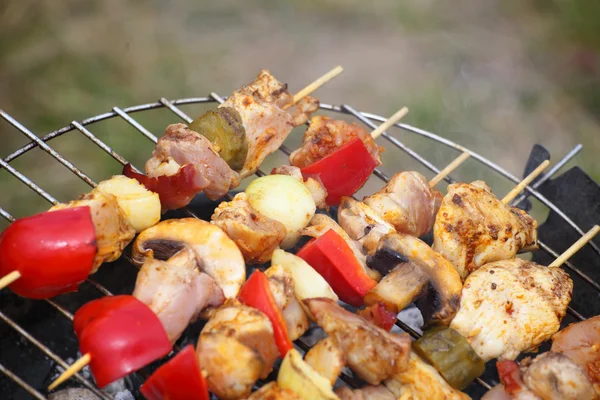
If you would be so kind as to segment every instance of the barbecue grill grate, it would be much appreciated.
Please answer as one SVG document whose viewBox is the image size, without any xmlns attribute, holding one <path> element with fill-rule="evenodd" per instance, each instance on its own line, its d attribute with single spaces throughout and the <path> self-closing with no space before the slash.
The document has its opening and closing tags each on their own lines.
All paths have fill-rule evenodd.
<svg viewBox="0 0 600 400">
<path fill-rule="evenodd" d="M 51 204 L 58 203 L 54 197 L 13 167 L 10 163 L 37 146 L 46 152 L 90 186 L 97 186 L 93 180 L 49 145 L 51 140 L 71 131 L 78 131 L 124 166 L 129 162 L 92 133 L 87 127 L 104 120 L 120 118 L 132 126 L 145 137 L 156 144 L 158 138 L 133 118 L 131 114 L 162 108 L 167 108 L 188 124 L 192 119 L 177 106 L 204 103 L 222 102 L 223 98 L 212 92 L 209 97 L 181 99 L 170 101 L 162 97 L 158 102 L 134 106 L 123 109 L 115 107 L 109 112 L 92 117 L 79 122 L 75 121 L 68 125 L 42 137 L 36 135 L 1 109 L 0 116 L 30 140 L 28 144 L 20 148 L 0 161 L 0 167 L 6 170 Z M 512 202 L 513 206 L 520 204 L 528 197 L 533 196 L 581 235 L 585 232 L 562 211 L 536 189 L 549 179 L 577 154 L 583 146 L 577 145 L 547 172 L 537 179 L 534 184 L 526 188 L 526 192 Z M 21 356 L 28 369 L 35 369 L 28 357 L 32 346 L 44 353 L 46 357 L 64 369 L 69 364 L 61 357 L 5 313 L 10 302 L 0 302 L 0 319 L 22 339 L 21 345 L 28 349 Z M 395 124 L 396 127 L 442 144 L 458 153 L 468 151 L 474 159 L 512 182 L 516 183 L 521 180 L 479 154 L 474 153 L 464 147 L 430 132 L 405 124 Z M 10 354 L 4 350 L 0 356 L 0 372 L 24 390 L 29 398 L 47 399 L 40 391 L 45 387 L 44 382 L 29 383 L 3 364 L 3 355 Z M 66 318 L 61 321 L 51 321 L 51 326 L 63 335 L 69 335 L 70 356 L 75 357 L 76 342 L 70 326 L 73 316 L 66 308 L 53 300 L 44 301 Z M 358 111 L 348 105 L 337 106 L 321 104 L 321 109 L 353 116 L 371 128 L 376 128 L 376 122 L 382 122 L 386 119 L 374 114 Z M 395 147 L 406 153 L 435 174 L 440 171 L 436 166 L 400 141 L 397 137 L 385 132 L 382 136 Z M 97 389 L 92 381 L 81 372 L 74 376 L 79 385 L 89 389 L 100 399 L 111 400 L 112 396 Z M 600 293 L 600 285 L 572 263 L 567 261 L 565 267 L 581 278 L 596 291 Z M 7 293 L 0 293 L 0 298 L 13 300 L 13 308 L 29 309 L 32 303 Z M 468 390 L 474 394 L 490 388 L 495 382 L 478 379 Z M 92 290 L 85 290 L 83 285 L 73 304 L 75 309 L 88 300 Z M 86 282 L 102 295 L 112 295 L 111 291 L 91 277 Z M 348 370 L 340 377 L 349 386 L 356 386 L 359 381 Z M 399 319 L 396 325 L 415 338 L 419 336 L 418 332 Z M 540 241 L 540 249 L 554 259 L 560 253 Z M 304 352 L 310 348 L 310 338 L 303 337 L 296 342 L 297 347 Z M 132 287 L 137 270 L 129 267 L 127 286 Z M 581 313 L 569 307 L 568 311 L 577 321 L 586 319 Z M 9 212 L 0 207 L 0 215 L 10 222 L 16 220 Z M 386 182 L 389 178 L 382 170 L 376 169 L 373 175 Z M 8 380 L 0 381 L 0 391 L 9 390 Z M 200 217 L 188 207 L 183 211 L 189 216 Z M 287 155 L 291 154 L 289 148 L 284 145 L 279 149 Z M 599 256 L 600 248 L 591 241 L 590 245 Z M 451 177 L 445 177 L 448 183 L 455 182 Z M 259 170 L 256 175 L 263 176 L 264 172 Z M 36 336 L 48 332 L 35 332 Z M 96 275 L 101 277 L 103 268 Z"/>
</svg>

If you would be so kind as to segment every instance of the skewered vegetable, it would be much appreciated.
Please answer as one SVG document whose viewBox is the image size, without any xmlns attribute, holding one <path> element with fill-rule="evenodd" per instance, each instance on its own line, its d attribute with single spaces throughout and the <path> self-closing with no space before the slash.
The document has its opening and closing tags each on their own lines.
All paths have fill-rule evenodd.
<svg viewBox="0 0 600 400">
<path fill-rule="evenodd" d="M 287 332 L 287 326 L 279 308 L 276 303 L 270 290 L 268 280 L 265 274 L 259 270 L 255 270 L 242 288 L 238 297 L 241 302 L 247 305 L 257 309 L 264 313 L 269 319 L 273 327 L 275 342 L 279 350 L 281 357 L 284 357 L 293 346 Z"/>
<path fill-rule="evenodd" d="M 391 233 L 380 238 L 376 253 L 367 258 L 367 264 L 375 269 L 379 263 L 396 267 L 365 295 L 365 304 L 370 305 L 383 302 L 390 311 L 396 313 L 402 310 L 412 302 L 416 304 L 423 316 L 425 323 L 429 325 L 441 324 L 447 326 L 457 313 L 459 307 L 462 289 L 462 283 L 459 275 L 452 265 L 419 239 L 409 235 L 397 233 Z"/>
<path fill-rule="evenodd" d="M 117 175 L 108 180 L 103 181 L 99 183 L 95 190 L 105 193 L 111 194 L 115 196 L 120 207 L 129 223 L 138 233 L 147 228 L 154 225 L 159 222 L 161 214 L 161 206 L 160 199 L 158 194 L 150 191 L 136 180 L 122 175 Z"/>
<path fill-rule="evenodd" d="M 210 110 L 189 124 L 190 129 L 206 137 L 211 143 L 215 150 L 221 157 L 233 170 L 238 172 L 242 169 L 248 153 L 248 143 L 246 137 L 246 133 L 239 112 L 232 108 L 228 107 L 218 107 L 220 108 Z"/>
<path fill-rule="evenodd" d="M 324 278 L 313 268 L 301 258 L 293 254 L 278 249 L 273 252 L 272 265 L 280 265 L 290 272 L 293 278 L 295 295 L 301 302 L 306 299 L 315 298 L 328 298 L 337 301 L 338 297 Z"/>
<path fill-rule="evenodd" d="M 364 318 L 375 325 L 389 332 L 392 328 L 396 322 L 397 312 L 392 312 L 388 311 L 383 303 L 379 302 L 357 311 L 357 314 Z"/>
<path fill-rule="evenodd" d="M 132 250 L 132 258 L 137 264 L 142 264 L 148 259 L 155 258 L 161 260 L 167 260 L 177 252 L 184 248 L 189 248 L 194 253 L 198 267 L 212 278 L 222 290 L 225 298 L 235 298 L 244 282 L 246 277 L 245 263 L 240 251 L 233 241 L 218 227 L 205 221 L 194 218 L 184 218 L 173 220 L 165 220 L 154 226 L 143 231 L 135 240 Z"/>
<path fill-rule="evenodd" d="M 117 198 L 114 195 L 95 190 L 82 196 L 78 199 L 65 204 L 58 204 L 52 207 L 49 211 L 59 210 L 79 207 L 84 206 L 89 206 L 90 211 L 95 231 L 95 238 L 97 246 L 97 252 L 94 262 L 94 266 L 91 273 L 95 273 L 101 264 L 105 262 L 111 262 L 117 260 L 126 246 L 128 245 L 135 235 L 135 231 L 128 221 L 124 213 L 119 206 Z"/>
<path fill-rule="evenodd" d="M 209 400 L 209 395 L 207 385 L 203 375 L 192 345 L 187 345 L 176 355 L 156 370 L 146 381 L 141 387 L 140 391 L 147 400 L 183 399 Z"/>
<path fill-rule="evenodd" d="M 156 315 L 144 304 L 131 295 L 117 295 L 94 300 L 84 305 L 75 313 L 73 322 L 75 333 L 78 339 L 81 353 L 91 355 L 90 367 L 97 384 L 101 388 L 116 380 L 121 378 L 168 354 L 172 347 L 165 330 Z"/>
<path fill-rule="evenodd" d="M 306 354 L 305 361 L 309 365 L 322 376 L 329 380 L 330 384 L 334 385 L 346 362 L 345 356 L 342 350 L 337 344 L 334 338 L 330 337 L 326 337 L 313 346 Z"/>
<path fill-rule="evenodd" d="M 434 366 L 449 384 L 456 389 L 461 390 L 468 386 L 472 381 L 483 373 L 485 368 L 484 362 L 475 352 L 462 335 L 450 328 L 437 327 L 424 332 L 423 336 L 413 343 L 413 348 L 421 357 Z"/>
<path fill-rule="evenodd" d="M 245 400 L 302 400 L 302 397 L 293 391 L 289 389 L 284 389 L 279 386 L 276 382 L 270 382 L 251 394 L 252 395 Z"/>
<path fill-rule="evenodd" d="M 357 137 L 347 143 L 337 150 L 316 162 L 308 166 L 301 169 L 302 174 L 305 179 L 312 178 L 319 181 L 323 185 L 327 192 L 326 204 L 330 206 L 337 205 L 343 196 L 351 196 L 363 186 L 368 179 L 375 168 L 378 164 L 372 157 L 362 140 Z"/>
<path fill-rule="evenodd" d="M 332 288 L 342 301 L 355 306 L 362 306 L 364 295 L 378 283 L 368 276 L 350 248 L 346 243 L 334 230 L 331 229 L 317 239 L 312 239 L 298 251 L 297 256 L 303 259 L 325 278 Z"/>
<path fill-rule="evenodd" d="M 0 234 L 0 277 L 16 271 L 20 272 L 20 278 L 8 287 L 20 296 L 37 299 L 49 298 L 64 293 L 76 290 L 79 284 L 84 281 L 92 270 L 97 250 L 95 229 L 88 205 L 58 211 L 46 212 L 17 220 Z"/>
<path fill-rule="evenodd" d="M 333 391 L 331 383 L 322 376 L 303 360 L 300 354 L 295 349 L 291 349 L 287 354 L 282 363 L 278 374 L 277 383 L 281 388 L 289 389 L 300 395 L 303 400 L 340 400 Z"/>
<path fill-rule="evenodd" d="M 258 178 L 251 182 L 245 191 L 250 205 L 260 213 L 267 217 L 280 222 L 286 227 L 287 233 L 280 246 L 285 249 L 294 246 L 300 236 L 299 231 L 306 226 L 316 211 L 316 206 L 309 190 L 300 182 L 292 177 L 284 175 L 270 175 Z"/>
</svg>

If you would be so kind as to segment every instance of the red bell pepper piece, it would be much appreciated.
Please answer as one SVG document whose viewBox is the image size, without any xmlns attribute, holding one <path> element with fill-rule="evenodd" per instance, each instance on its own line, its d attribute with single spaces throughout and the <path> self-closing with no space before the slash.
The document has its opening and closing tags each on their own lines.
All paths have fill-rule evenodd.
<svg viewBox="0 0 600 400">
<path fill-rule="evenodd" d="M 91 354 L 90 366 L 99 388 L 101 388 L 123 377 L 168 354 L 173 349 L 166 332 L 159 319 L 149 307 L 131 295 L 117 295 L 94 300 L 84 305 L 76 312 L 73 323 L 75 332 L 79 340 L 81 354 Z"/>
<path fill-rule="evenodd" d="M 320 181 L 327 191 L 326 203 L 330 206 L 339 204 L 341 197 L 347 196 L 351 196 L 364 185 L 377 165 L 367 148 L 361 139 L 357 137 L 322 159 L 300 170 L 304 178 L 312 177 Z"/>
<path fill-rule="evenodd" d="M 363 296 L 378 283 L 368 276 L 352 250 L 342 237 L 330 228 L 325 234 L 308 242 L 297 252 L 297 256 L 303 259 L 317 271 L 329 284 L 342 301 L 357 307 L 363 305 Z"/>
<path fill-rule="evenodd" d="M 268 277 L 261 271 L 255 270 L 243 286 L 240 291 L 238 298 L 241 302 L 262 312 L 269 318 L 273 327 L 275 341 L 280 353 L 281 357 L 285 356 L 289 350 L 293 348 L 292 343 L 288 335 L 286 323 L 279 308 L 276 303 L 269 287 Z"/>
<path fill-rule="evenodd" d="M 147 400 L 209 400 L 208 387 L 200 368 L 198 360 L 195 353 L 193 345 L 190 344 L 185 347 L 174 357 L 155 371 L 146 381 L 141 387 L 140 391 Z"/>
<path fill-rule="evenodd" d="M 195 183 L 194 177 L 196 172 L 195 168 L 192 164 L 188 164 L 181 167 L 176 174 L 168 176 L 151 177 L 135 172 L 130 164 L 126 164 L 123 170 L 123 175 L 135 179 L 143 185 L 149 190 L 158 194 L 160 199 L 163 212 L 178 209 L 188 205 L 195 195 L 203 190 L 205 187 L 198 187 Z"/>
<path fill-rule="evenodd" d="M 507 360 L 497 361 L 496 365 L 498 371 L 499 377 L 504 386 L 504 390 L 510 394 L 514 394 L 520 391 L 524 387 L 524 383 L 521 378 L 520 370 L 518 365 L 515 361 Z"/>
<path fill-rule="evenodd" d="M 358 311 L 357 314 L 361 316 L 377 326 L 389 332 L 394 325 L 396 320 L 397 314 L 392 312 L 388 311 L 382 303 L 377 303 Z"/>
<path fill-rule="evenodd" d="M 22 275 L 8 287 L 20 296 L 36 299 L 49 298 L 64 293 L 76 290 L 79 284 L 86 279 L 92 269 L 97 250 L 95 230 L 89 206 L 84 206 L 42 213 L 14 221 L 0 236 L 0 278 L 16 270 Z"/>
</svg>

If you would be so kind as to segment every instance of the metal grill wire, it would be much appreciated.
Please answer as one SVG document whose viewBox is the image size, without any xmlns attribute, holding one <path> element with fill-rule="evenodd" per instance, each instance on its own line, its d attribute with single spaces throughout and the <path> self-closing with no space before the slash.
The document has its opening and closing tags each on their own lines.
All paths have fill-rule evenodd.
<svg viewBox="0 0 600 400">
<path fill-rule="evenodd" d="M 68 125 L 42 137 L 37 136 L 1 109 L 0 116 L 32 141 L 0 160 L 0 166 L 50 203 L 57 204 L 56 199 L 9 164 L 9 163 L 35 147 L 41 148 L 90 186 L 95 187 L 96 183 L 72 163 L 53 149 L 47 142 L 72 130 L 77 130 L 124 166 L 128 161 L 93 134 L 86 126 L 108 119 L 119 117 L 132 126 L 145 137 L 156 144 L 158 138 L 133 118 L 129 114 L 160 108 L 167 108 L 188 124 L 193 120 L 177 106 L 190 104 L 223 102 L 223 98 L 214 92 L 209 97 L 189 98 L 170 101 L 164 98 L 155 103 L 144 104 L 122 109 L 114 106 L 111 112 L 98 115 L 79 122 L 75 121 Z M 551 202 L 535 190 L 558 171 L 582 149 L 582 145 L 577 145 L 560 160 L 533 185 L 526 187 L 527 194 L 523 194 L 512 202 L 516 206 L 530 194 L 558 215 L 582 236 L 585 232 Z M 484 157 L 438 135 L 406 124 L 395 124 L 396 127 L 429 139 L 461 152 L 469 151 L 472 157 L 481 163 L 514 183 L 521 180 Z M 59 357 L 43 343 L 37 340 L 0 310 L 0 319 L 15 330 L 29 342 L 39 349 L 63 368 L 68 366 L 67 362 Z M 371 128 L 376 128 L 375 122 L 382 123 L 386 119 L 374 114 L 358 111 L 348 105 L 335 106 L 321 103 L 321 109 L 353 116 Z M 382 136 L 394 146 L 403 151 L 434 173 L 438 173 L 439 169 L 425 158 L 404 144 L 396 137 L 384 132 Z M 0 363 L 0 371 L 36 399 L 46 399 L 45 396 Z M 100 399 L 111 400 L 111 396 L 98 390 L 93 383 L 79 374 L 74 377 Z M 566 267 L 600 292 L 600 285 L 568 261 Z M 72 321 L 74 315 L 52 300 L 45 300 L 61 314 Z M 395 324 L 414 338 L 419 338 L 419 333 L 399 319 Z M 113 294 L 99 283 L 88 277 L 87 282 L 104 295 L 109 296 Z M 353 376 L 343 373 L 340 378 L 351 386 L 357 386 Z M 559 255 L 555 250 L 540 242 L 540 248 L 555 258 Z M 16 219 L 0 206 L 0 215 L 11 223 Z M 300 339 L 294 344 L 305 353 L 311 347 Z M 373 174 L 386 183 L 389 179 L 385 173 L 378 169 Z M 570 306 L 568 312 L 580 321 L 586 318 Z M 490 390 L 490 385 L 479 378 L 477 383 Z M 283 144 L 280 150 L 287 155 L 292 151 Z M 600 255 L 600 248 L 590 241 L 593 250 Z M 192 217 L 198 217 L 186 207 L 185 212 Z M 450 177 L 445 177 L 448 184 L 455 181 Z M 258 169 L 256 176 L 266 175 Z M 232 199 L 229 193 L 225 198 Z"/>
</svg>

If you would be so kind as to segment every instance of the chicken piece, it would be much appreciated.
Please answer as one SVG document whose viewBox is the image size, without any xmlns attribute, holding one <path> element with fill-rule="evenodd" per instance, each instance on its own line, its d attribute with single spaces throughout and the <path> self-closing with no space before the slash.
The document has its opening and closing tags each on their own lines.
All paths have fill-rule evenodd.
<svg viewBox="0 0 600 400">
<path fill-rule="evenodd" d="M 212 201 L 222 197 L 231 189 L 239 186 L 240 180 L 238 173 L 232 170 L 229 166 L 217 153 L 208 139 L 196 132 L 191 130 L 185 124 L 171 124 L 166 129 L 165 133 L 159 140 L 150 158 L 145 165 L 146 174 L 150 177 L 156 177 L 162 175 L 167 171 L 172 172 L 174 164 L 182 166 L 190 164 L 195 168 L 194 181 L 196 192 L 203 191 Z M 192 198 L 182 200 L 182 206 L 187 205 Z M 171 166 L 166 169 L 165 164 Z"/>
<path fill-rule="evenodd" d="M 596 398 L 596 393 L 586 375 L 585 370 L 576 364 L 563 354 L 551 352 L 546 352 L 536 357 L 530 364 L 526 365 L 526 369 L 523 375 L 523 380 L 525 384 L 530 390 L 543 399 L 552 400 L 590 400 Z M 524 361 L 520 365 L 523 368 Z"/>
<path fill-rule="evenodd" d="M 261 70 L 255 80 L 251 83 L 234 92 L 220 107 L 231 107 L 238 111 L 242 119 L 248 143 L 248 152 L 246 160 L 240 173 L 241 179 L 254 174 L 267 156 L 278 149 L 295 126 L 305 123 L 311 113 L 317 110 L 319 105 L 318 100 L 309 96 L 302 99 L 295 108 L 287 108 L 292 106 L 293 98 L 287 89 L 287 85 L 280 82 L 266 70 Z"/>
<path fill-rule="evenodd" d="M 335 392 L 341 400 L 396 400 L 396 396 L 388 389 L 382 385 L 378 385 L 376 386 L 366 386 L 362 388 L 358 389 L 351 389 L 345 386 L 338 389 Z"/>
<path fill-rule="evenodd" d="M 231 399 L 238 399 L 249 395 L 254 384 L 257 380 L 266 378 L 272 369 L 273 365 L 279 354 L 273 336 L 273 329 L 268 317 L 256 309 L 243 305 L 234 299 L 230 299 L 214 313 L 202 330 L 196 349 L 200 364 L 206 370 L 209 389 L 220 398 Z"/>
<path fill-rule="evenodd" d="M 485 264 L 468 277 L 464 284 L 459 310 L 450 326 L 464 336 L 479 356 L 485 361 L 495 358 L 514 360 L 520 353 L 533 350 L 559 330 L 561 320 L 565 314 L 572 295 L 573 283 L 568 274 L 559 268 L 551 268 L 518 258 Z"/>
<path fill-rule="evenodd" d="M 588 378 L 594 385 L 598 393 L 600 393 L 600 316 L 596 316 L 586 320 L 570 325 L 556 334 L 552 339 L 552 346 L 551 351 L 561 353 L 565 355 L 575 363 L 581 367 L 586 371 Z"/>
<path fill-rule="evenodd" d="M 347 365 L 369 384 L 376 385 L 383 380 L 406 370 L 410 351 L 410 338 L 405 334 L 398 335 L 390 333 L 373 325 L 361 317 L 345 310 L 331 299 L 317 298 L 304 300 L 315 320 L 328 335 L 335 339 L 347 358 Z"/>
<path fill-rule="evenodd" d="M 221 289 L 211 277 L 199 270 L 194 253 L 189 248 L 184 248 L 166 261 L 148 259 L 141 268 L 138 274 L 133 295 L 148 306 L 157 315 L 166 331 L 170 341 L 174 343 L 189 324 L 197 319 L 201 311 L 206 307 L 218 307 L 224 302 L 225 298 Z"/>
<path fill-rule="evenodd" d="M 125 248 L 135 236 L 135 230 L 128 221 L 126 216 L 121 208 L 119 207 L 117 199 L 114 195 L 94 190 L 90 193 L 83 195 L 78 199 L 65 204 L 58 204 L 50 208 L 50 211 L 86 206 L 90 207 L 90 210 L 96 237 L 97 251 L 90 274 L 95 273 L 102 263 L 115 261 L 119 258 Z"/>
<path fill-rule="evenodd" d="M 280 222 L 267 217 L 257 211 L 251 206 L 245 193 L 237 193 L 231 202 L 221 202 L 215 211 L 211 218 L 211 222 L 222 229 L 236 244 L 240 249 L 246 262 L 250 264 L 261 264 L 270 260 L 274 250 L 278 248 L 287 232 L 285 226 Z"/>
<path fill-rule="evenodd" d="M 371 269 L 366 266 L 366 258 L 357 245 L 357 242 L 353 240 L 349 237 L 348 233 L 330 217 L 324 214 L 315 214 L 306 228 L 300 231 L 301 235 L 317 238 L 323 235 L 330 229 L 334 230 L 349 246 L 369 277 L 377 281 L 381 280 L 381 275 L 376 271 Z"/>
<path fill-rule="evenodd" d="M 518 253 L 537 249 L 537 222 L 523 210 L 505 205 L 492 192 L 489 186 L 480 180 L 470 184 L 462 183 L 453 184 L 448 186 L 448 192 L 442 201 L 434 226 L 434 239 L 433 248 L 455 266 L 463 279 L 485 263 L 513 258 Z"/>
<path fill-rule="evenodd" d="M 435 368 L 421 359 L 418 355 L 411 351 L 408 363 L 408 367 L 402 372 L 394 374 L 391 378 L 385 381 L 384 384 L 398 399 L 415 400 L 435 400 L 439 399 L 448 400 L 465 400 L 471 398 L 465 394 L 451 387 L 442 377 Z"/>
<path fill-rule="evenodd" d="M 322 376 L 329 380 L 332 386 L 334 385 L 337 379 L 346 363 L 345 355 L 333 337 L 327 337 L 321 340 L 308 351 L 305 357 L 305 361 L 312 367 Z"/>
<path fill-rule="evenodd" d="M 289 272 L 285 268 L 280 265 L 273 265 L 265 271 L 269 282 L 269 287 L 286 323 L 288 337 L 293 341 L 302 336 L 307 330 L 309 326 L 309 320 L 301 305 L 295 296 L 293 278 Z"/>
<path fill-rule="evenodd" d="M 422 174 L 412 171 L 396 173 L 389 181 L 384 188 L 372 195 L 364 198 L 364 203 L 370 207 L 381 217 L 399 232 L 419 237 L 427 233 L 432 229 L 442 197 L 441 193 L 430 186 L 428 181 Z"/>
<path fill-rule="evenodd" d="M 276 382 L 271 382 L 261 387 L 259 390 L 252 393 L 252 395 L 245 400 L 302 400 L 302 397 L 293 391 L 289 389 L 284 389 L 279 386 Z"/>
<path fill-rule="evenodd" d="M 381 165 L 380 155 L 385 149 L 377 145 L 367 130 L 356 124 L 351 124 L 341 120 L 335 120 L 325 116 L 316 116 L 311 119 L 310 124 L 304 135 L 302 146 L 291 154 L 289 158 L 290 164 L 300 168 L 304 168 L 324 158 L 338 149 L 348 142 L 358 137 L 362 140 L 371 155 L 378 165 Z"/>
<path fill-rule="evenodd" d="M 329 206 L 326 204 L 327 192 L 323 185 L 318 181 L 314 179 L 309 177 L 308 179 L 304 180 L 299 168 L 294 166 L 282 165 L 282 166 L 275 168 L 271 171 L 271 174 L 287 175 L 295 178 L 304 183 L 304 184 L 310 191 L 314 201 L 317 208 L 322 209 L 329 210 Z"/>
<path fill-rule="evenodd" d="M 396 232 L 393 226 L 384 220 L 367 205 L 350 197 L 343 197 L 338 208 L 338 220 L 340 225 L 351 239 L 359 243 L 362 253 L 372 255 L 377 251 L 381 238 L 386 235 Z"/>
</svg>

